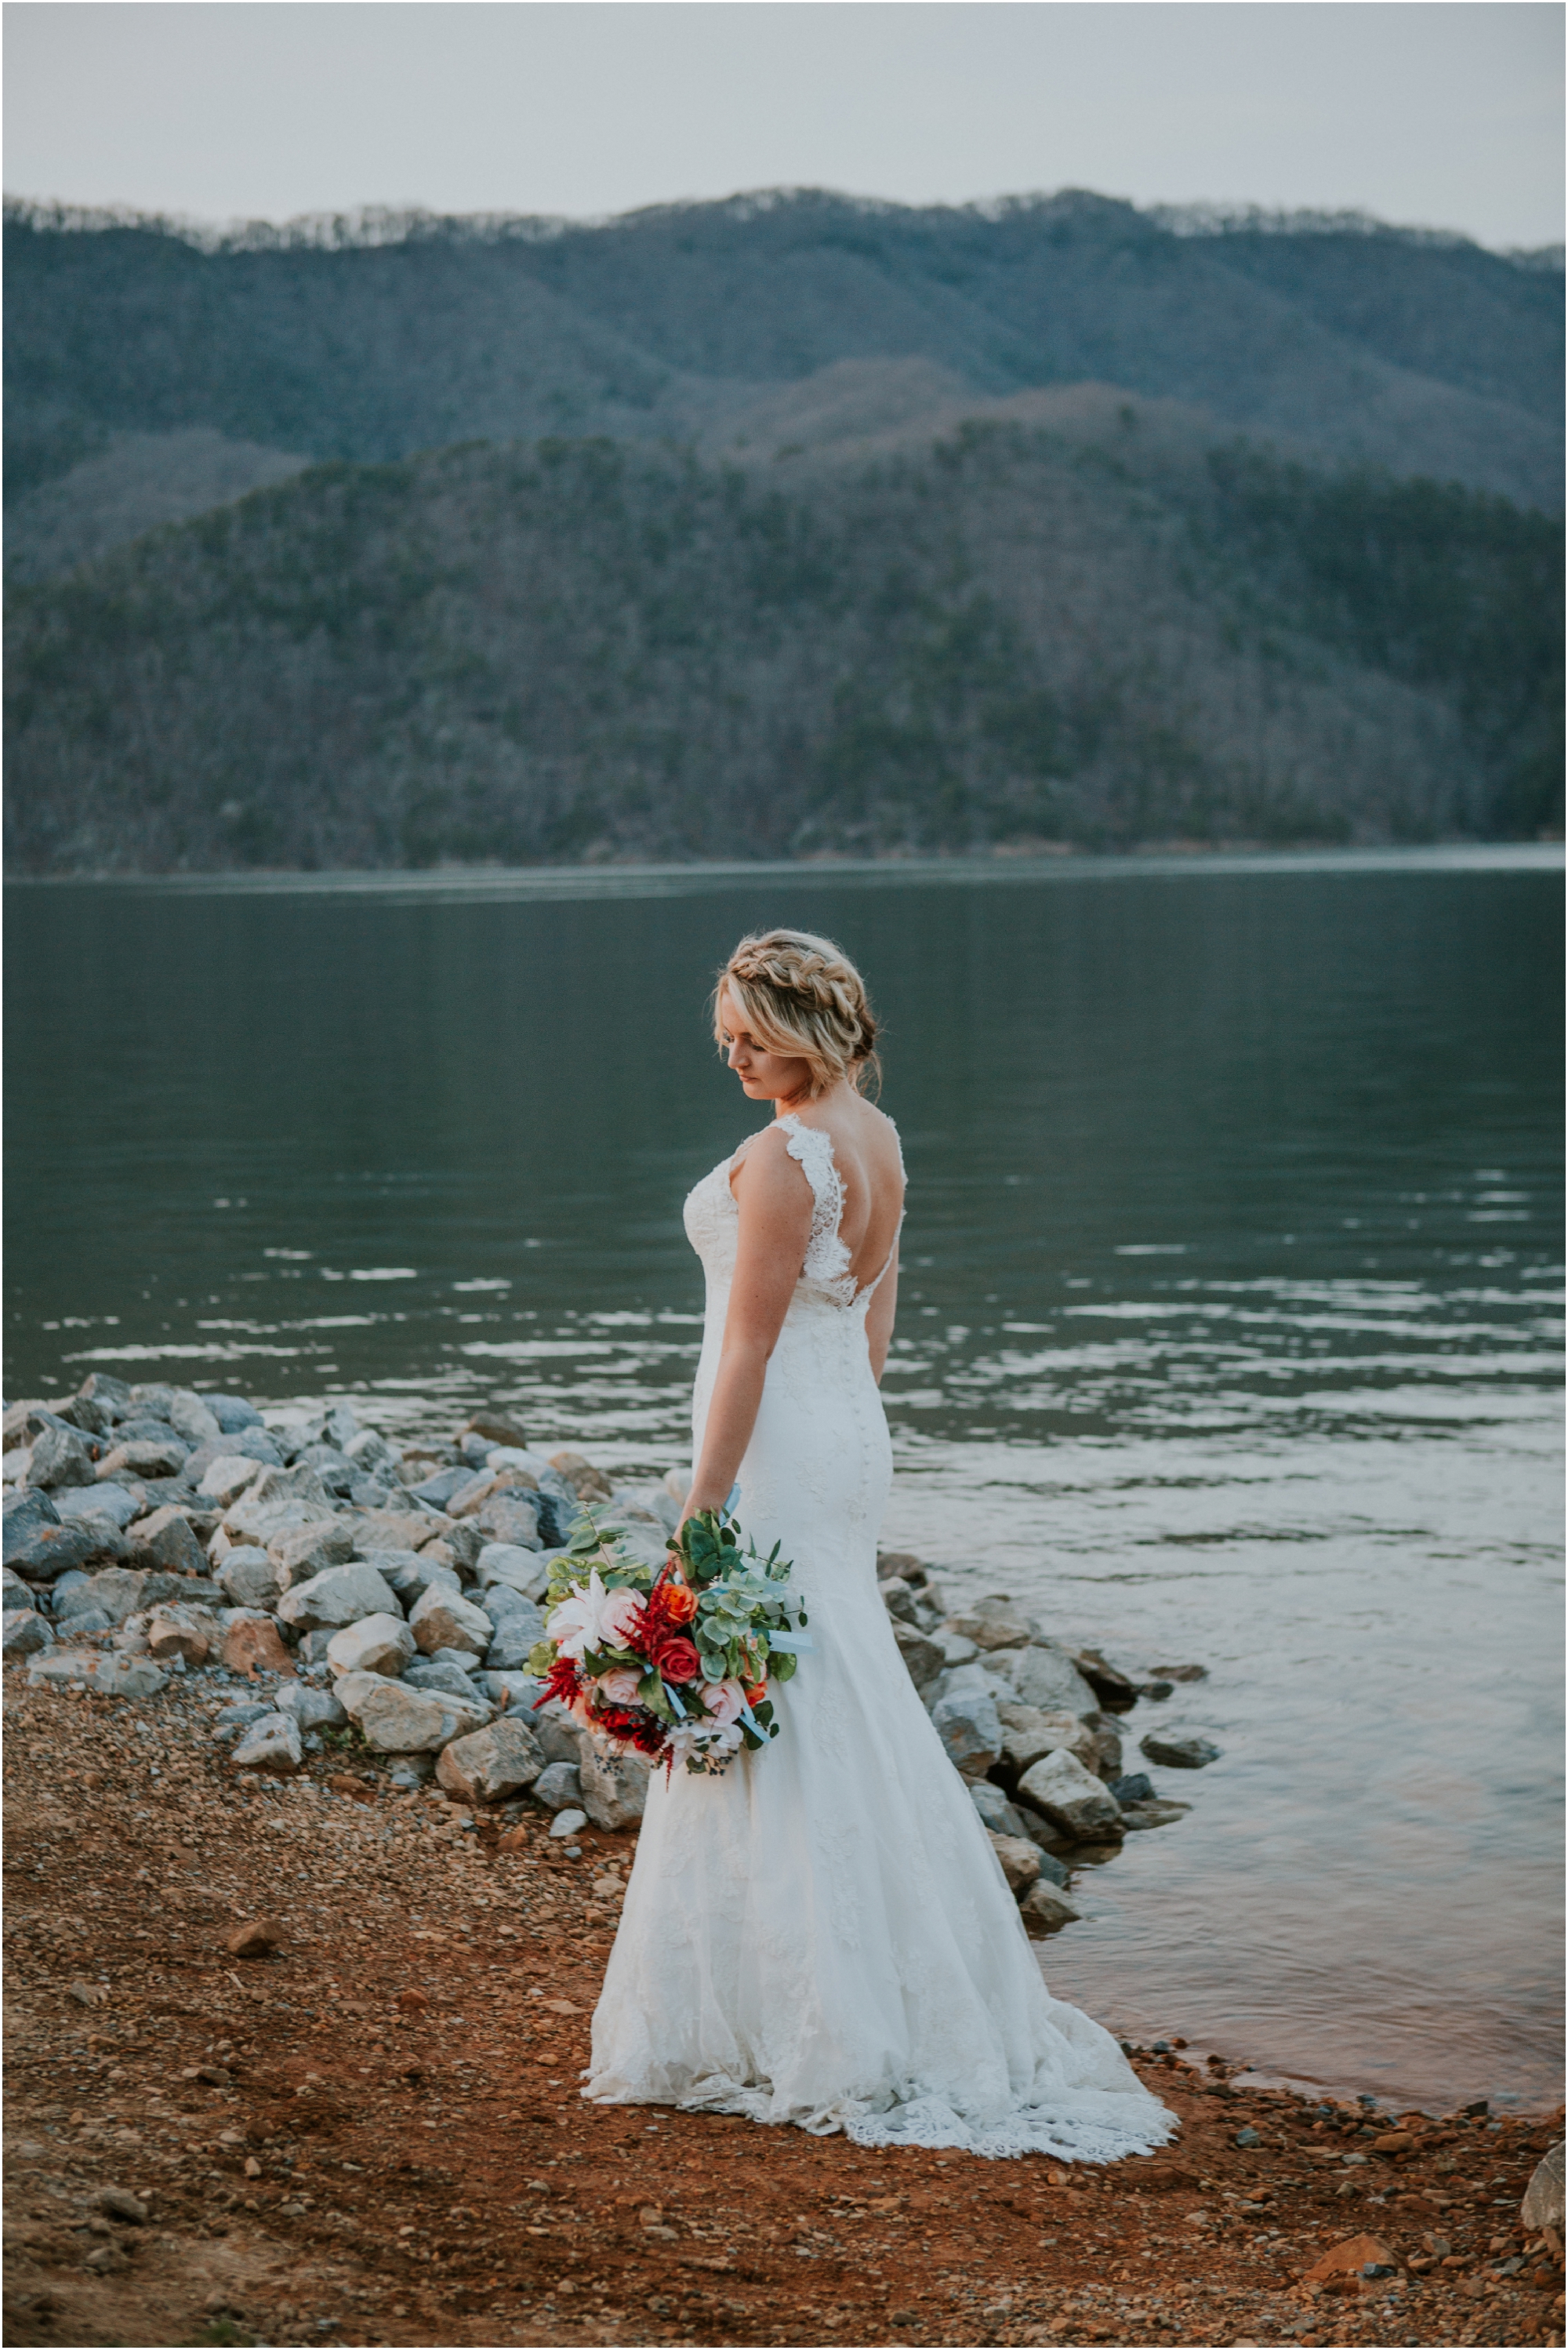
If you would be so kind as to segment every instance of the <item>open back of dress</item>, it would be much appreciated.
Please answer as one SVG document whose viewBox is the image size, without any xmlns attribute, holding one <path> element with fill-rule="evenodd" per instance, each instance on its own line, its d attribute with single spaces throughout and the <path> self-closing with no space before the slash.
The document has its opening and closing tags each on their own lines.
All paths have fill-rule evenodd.
<svg viewBox="0 0 1568 2350">
<path fill-rule="evenodd" d="M 857 1291 L 838 1228 L 844 1193 L 826 1134 L 787 1118 L 788 1147 L 811 1181 L 815 1207 L 805 1264 L 768 1369 L 755 1430 L 740 1471 L 737 1515 L 747 1536 L 793 1560 L 814 1643 L 793 1680 L 772 1690 L 781 1731 L 763 1752 L 739 1756 L 721 1777 L 655 1773 L 623 1915 L 595 2019 L 587 2097 L 732 2112 L 858 2140 L 1105 2161 L 1160 2145 L 1175 2126 L 1099 2025 L 1051 1996 L 977 1812 L 910 1683 L 876 1584 L 876 1541 L 891 1480 L 889 1433 L 868 1358 L 865 1315 L 875 1281 Z M 694 1444 L 700 1453 L 735 1262 L 739 1216 L 726 1159 L 687 1199 L 685 1225 L 707 1275 L 704 1340 L 694 1391 Z"/>
</svg>

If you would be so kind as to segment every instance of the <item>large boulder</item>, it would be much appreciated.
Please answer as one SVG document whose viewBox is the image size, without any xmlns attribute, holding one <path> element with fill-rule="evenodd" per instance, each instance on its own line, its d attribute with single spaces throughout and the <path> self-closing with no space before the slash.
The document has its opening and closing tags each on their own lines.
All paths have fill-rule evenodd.
<svg viewBox="0 0 1568 2350">
<path fill-rule="evenodd" d="M 410 1612 L 409 1622 L 419 1648 L 427 1654 L 450 1647 L 483 1658 L 493 1641 L 495 1627 L 493 1618 L 483 1609 L 439 1585 L 428 1588 Z"/>
<path fill-rule="evenodd" d="M 111 1481 L 78 1488 L 55 1488 L 49 1496 L 62 1523 L 76 1519 L 105 1519 L 121 1532 L 139 1514 L 145 1503 L 129 1489 Z"/>
<path fill-rule="evenodd" d="M 494 1636 L 485 1654 L 485 1664 L 490 1669 L 509 1670 L 524 1669 L 533 1647 L 545 1637 L 544 1619 L 538 1608 L 504 1584 L 492 1585 L 483 1612 L 490 1614 L 494 1623 Z"/>
<path fill-rule="evenodd" d="M 157 1694 L 167 1685 L 170 1675 L 147 1657 L 60 1648 L 34 1656 L 28 1665 L 28 1679 L 65 1686 L 85 1686 L 97 1694 L 124 1699 L 144 1699 Z"/>
<path fill-rule="evenodd" d="M 271 1618 L 258 1611 L 242 1611 L 227 1623 L 223 1630 L 221 1658 L 225 1668 L 253 1679 L 258 1672 L 293 1676 L 296 1670 L 295 1661 Z"/>
<path fill-rule="evenodd" d="M 595 1825 L 607 1831 L 630 1825 L 643 1815 L 651 1766 L 645 1757 L 633 1753 L 617 1757 L 605 1756 L 587 1737 L 581 1742 L 579 1765 L 583 1807 Z"/>
<path fill-rule="evenodd" d="M 340 1677 L 335 1693 L 370 1746 L 388 1752 L 437 1752 L 455 1738 L 485 1726 L 493 1715 L 491 1706 L 476 1695 L 466 1699 L 452 1692 L 415 1690 L 402 1681 L 373 1674 L 354 1673 Z"/>
<path fill-rule="evenodd" d="M 984 1778 L 1001 1755 L 1002 1733 L 996 1703 L 984 1671 L 977 1666 L 959 1668 L 947 1674 L 930 1715 L 949 1757 L 965 1777 Z"/>
<path fill-rule="evenodd" d="M 496 1492 L 464 1522 L 481 1537 L 484 1547 L 492 1544 L 531 1549 L 543 1549 L 537 1500 L 517 1489 Z"/>
<path fill-rule="evenodd" d="M 333 1631 L 373 1615 L 401 1616 L 395 1596 L 379 1573 L 359 1560 L 330 1567 L 286 1591 L 276 1608 L 279 1618 L 302 1633 L 326 1628 Z"/>
<path fill-rule="evenodd" d="M 101 1610 L 113 1625 L 169 1596 L 166 1591 L 156 1591 L 151 1600 L 148 1594 L 153 1579 L 147 1572 L 127 1567 L 110 1567 L 102 1570 L 62 1594 L 57 1607 L 63 1620 L 89 1610 Z"/>
<path fill-rule="evenodd" d="M 1002 1650 L 1022 1647 L 1039 1634 L 1038 1625 L 1024 1616 L 1007 1597 L 999 1595 L 981 1599 L 971 1611 L 947 1617 L 943 1628 L 960 1637 L 971 1639 L 982 1650 Z"/>
<path fill-rule="evenodd" d="M 320 1519 L 277 1534 L 267 1544 L 267 1554 L 284 1590 L 307 1581 L 333 1566 L 345 1565 L 354 1558 L 357 1545 L 348 1526 L 331 1519 Z"/>
<path fill-rule="evenodd" d="M 1048 1712 L 1061 1711 L 1083 1716 L 1098 1711 L 1096 1694 L 1079 1673 L 1067 1652 L 1057 1643 L 1035 1639 L 1024 1647 L 992 1655 L 992 1669 L 1008 1681 L 1018 1702 Z"/>
<path fill-rule="evenodd" d="M 197 1492 L 223 1510 L 235 1502 L 255 1481 L 264 1464 L 247 1456 L 233 1452 L 223 1452 L 204 1466 L 197 1484 Z"/>
<path fill-rule="evenodd" d="M 206 1609 L 172 1603 L 152 1609 L 145 1629 L 150 1653 L 163 1662 L 180 1656 L 188 1667 L 202 1667 L 221 1646 L 222 1633 L 216 1619 Z"/>
<path fill-rule="evenodd" d="M 141 1568 L 192 1575 L 202 1575 L 207 1562 L 201 1544 L 192 1530 L 189 1518 L 177 1507 L 163 1506 L 133 1524 L 130 1530 L 130 1554 L 133 1564 Z"/>
<path fill-rule="evenodd" d="M 32 1522 L 26 1531 L 5 1524 L 5 1564 L 16 1569 L 30 1584 L 50 1584 L 68 1570 L 86 1568 L 101 1560 L 117 1558 L 126 1554 L 127 1543 L 109 1521 L 84 1518 L 65 1523 Z"/>
<path fill-rule="evenodd" d="M 521 1721 L 504 1718 L 480 1731 L 452 1741 L 441 1752 L 436 1767 L 437 1779 L 449 1792 L 471 1803 L 486 1804 L 501 1802 L 533 1786 L 545 1768 L 545 1758 L 532 1730 Z"/>
<path fill-rule="evenodd" d="M 374 1614 L 336 1631 L 327 1645 L 327 1660 L 333 1673 L 365 1672 L 397 1677 L 416 1653 L 414 1634 L 400 1614 Z"/>
<path fill-rule="evenodd" d="M 895 1641 L 917 1690 L 928 1687 L 944 1669 L 947 1662 L 942 1647 L 910 1623 L 896 1620 L 892 1627 Z"/>
<path fill-rule="evenodd" d="M 94 1454 L 87 1437 L 64 1421 L 46 1425 L 33 1441 L 26 1473 L 26 1485 L 36 1488 L 79 1487 L 94 1481 Z"/>
<path fill-rule="evenodd" d="M 320 1729 L 343 1727 L 348 1719 L 346 1711 L 332 1690 L 316 1687 L 303 1680 L 296 1679 L 285 1683 L 276 1693 L 276 1710 L 290 1714 L 303 1733 Z"/>
<path fill-rule="evenodd" d="M 1096 1731 L 1076 1715 L 1064 1711 L 1044 1711 L 1039 1709 L 1003 1700 L 997 1705 L 1002 1729 L 1002 1763 L 1016 1779 L 1049 1753 L 1064 1750 L 1073 1753 L 1090 1770 L 1097 1769 L 1099 1752 Z"/>
<path fill-rule="evenodd" d="M 1020 1898 L 1041 1875 L 1041 1854 L 1032 1839 L 1003 1835 L 992 1831 L 990 1840 L 1010 1889 Z"/>
<path fill-rule="evenodd" d="M 1032 1807 L 1063 1835 L 1083 1842 L 1120 1834 L 1120 1809 L 1106 1787 L 1074 1754 L 1059 1750 L 1036 1763 L 1019 1779 L 1016 1800 Z"/>
<path fill-rule="evenodd" d="M 482 1595 L 494 1583 L 507 1586 L 535 1604 L 544 1597 L 548 1580 L 549 1562 L 535 1550 L 525 1546 L 497 1542 L 488 1544 L 480 1551 L 475 1566 L 476 1579 Z"/>
<path fill-rule="evenodd" d="M 267 1553 L 255 1545 L 241 1545 L 229 1550 L 217 1572 L 216 1579 L 227 1598 L 235 1606 L 258 1610 L 275 1607 L 285 1588 Z"/>
<path fill-rule="evenodd" d="M 7 1659 L 26 1658 L 54 1646 L 54 1633 L 43 1617 L 31 1607 L 7 1607 L 3 1617 L 3 1634 L 0 1638 L 0 1652 Z"/>
</svg>

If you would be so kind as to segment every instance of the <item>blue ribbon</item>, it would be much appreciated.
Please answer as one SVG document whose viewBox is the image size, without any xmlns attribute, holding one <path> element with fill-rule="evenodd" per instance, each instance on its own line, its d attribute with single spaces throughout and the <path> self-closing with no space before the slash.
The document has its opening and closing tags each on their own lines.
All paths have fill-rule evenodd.
<svg viewBox="0 0 1568 2350">
<path fill-rule="evenodd" d="M 814 1643 L 809 1635 L 770 1631 L 766 1634 L 770 1650 L 786 1653 L 800 1654 L 814 1651 Z"/>
<path fill-rule="evenodd" d="M 660 1683 L 667 1696 L 675 1709 L 678 1718 L 682 1721 L 687 1719 L 686 1710 L 682 1704 L 675 1689 L 668 1683 Z"/>
</svg>

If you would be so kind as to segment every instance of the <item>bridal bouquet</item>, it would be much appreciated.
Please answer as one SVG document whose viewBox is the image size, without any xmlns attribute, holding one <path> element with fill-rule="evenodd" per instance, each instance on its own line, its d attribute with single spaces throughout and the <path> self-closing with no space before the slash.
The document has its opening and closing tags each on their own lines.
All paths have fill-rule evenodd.
<svg viewBox="0 0 1568 2350">
<path fill-rule="evenodd" d="M 550 1569 L 545 1639 L 531 1650 L 528 1668 L 547 1684 L 538 1705 L 557 1698 L 614 1752 L 630 1748 L 695 1773 L 721 1773 L 742 1747 L 759 1751 L 778 1731 L 766 1685 L 789 1679 L 810 1641 L 795 1627 L 807 1620 L 789 1586 L 792 1564 L 745 1545 L 727 1514 L 710 1511 L 694 1515 L 669 1543 L 664 1565 L 654 1570 L 588 1516 Z"/>
</svg>

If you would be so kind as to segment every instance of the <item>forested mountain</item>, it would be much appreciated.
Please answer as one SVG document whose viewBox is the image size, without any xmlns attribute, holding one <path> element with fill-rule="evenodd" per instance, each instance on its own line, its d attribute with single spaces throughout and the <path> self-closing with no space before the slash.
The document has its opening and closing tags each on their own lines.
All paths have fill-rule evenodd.
<svg viewBox="0 0 1568 2350">
<path fill-rule="evenodd" d="M 1189 419 L 1109 395 L 1064 395 L 1057 423 L 964 424 L 946 440 L 751 471 L 605 442 L 460 448 L 382 467 L 327 466 L 123 550 L 67 582 L 15 597 L 9 657 L 12 858 L 24 869 L 428 864 L 436 860 L 884 853 L 1068 841 L 1109 847 L 1170 835 L 1282 841 L 1534 830 L 1550 816 L 1561 684 L 1559 529 L 1480 493 L 1293 468 L 1242 447 L 1209 451 Z"/>
<path fill-rule="evenodd" d="M 1562 267 L 1365 222 L 1207 222 L 1073 193 L 984 208 L 918 210 L 804 192 L 655 210 L 604 224 L 367 218 L 221 235 L 11 207 L 6 222 L 6 562 L 12 607 L 9 840 L 27 870 L 878 850 L 1182 837 L 1366 838 L 1533 831 L 1553 821 L 1561 527 Z"/>
</svg>

